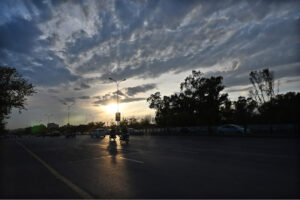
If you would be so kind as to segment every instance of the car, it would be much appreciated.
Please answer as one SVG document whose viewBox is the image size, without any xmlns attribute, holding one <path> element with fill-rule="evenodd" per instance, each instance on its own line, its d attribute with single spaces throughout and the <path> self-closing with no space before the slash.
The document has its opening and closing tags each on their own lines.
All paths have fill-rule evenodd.
<svg viewBox="0 0 300 200">
<path fill-rule="evenodd" d="M 228 134 L 232 135 L 236 134 L 243 135 L 245 134 L 245 129 L 243 127 L 233 124 L 227 124 L 225 125 L 220 126 L 217 128 L 217 132 L 220 134 L 225 135 L 230 135 Z M 247 133 L 249 133 L 249 129 L 248 128 Z"/>
<path fill-rule="evenodd" d="M 53 131 L 52 133 L 51 131 L 51 136 L 60 136 L 60 132 L 58 131 Z"/>
<path fill-rule="evenodd" d="M 92 139 L 94 137 L 98 138 L 101 137 L 105 137 L 107 133 L 107 130 L 102 128 L 98 128 L 98 129 L 93 130 L 91 134 Z"/>
<path fill-rule="evenodd" d="M 79 131 L 78 131 L 74 134 L 78 135 L 82 135 L 83 134 Z"/>
<path fill-rule="evenodd" d="M 134 134 L 132 135 L 137 134 L 140 132 L 136 129 L 132 128 L 128 128 L 128 134 Z"/>
<path fill-rule="evenodd" d="M 65 136 L 66 138 L 71 137 L 75 138 L 76 136 L 77 135 L 73 132 L 68 132 L 64 134 L 66 135 Z"/>
</svg>

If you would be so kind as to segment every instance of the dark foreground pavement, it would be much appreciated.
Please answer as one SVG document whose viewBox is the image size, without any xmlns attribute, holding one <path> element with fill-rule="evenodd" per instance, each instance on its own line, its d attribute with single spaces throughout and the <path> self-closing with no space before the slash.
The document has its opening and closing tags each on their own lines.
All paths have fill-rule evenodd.
<svg viewBox="0 0 300 200">
<path fill-rule="evenodd" d="M 88 136 L 77 136 L 77 139 L 60 137 L 47 138 L 25 137 L 18 139 L 6 139 L 0 141 L 0 198 L 300 198 L 299 149 L 300 139 L 222 137 L 194 137 L 132 136 L 129 144 L 120 143 L 118 138 L 116 142 L 109 142 L 107 137 L 103 139 L 93 139 Z"/>
</svg>

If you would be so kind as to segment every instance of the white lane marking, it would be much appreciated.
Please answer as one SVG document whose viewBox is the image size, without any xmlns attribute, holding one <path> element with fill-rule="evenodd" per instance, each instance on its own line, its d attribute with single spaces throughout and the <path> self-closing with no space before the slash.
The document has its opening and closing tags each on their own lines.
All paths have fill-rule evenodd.
<svg viewBox="0 0 300 200">
<path fill-rule="evenodd" d="M 137 163 L 144 164 L 144 162 L 132 159 L 125 158 L 123 157 L 118 157 L 125 160 L 132 161 Z"/>
<path fill-rule="evenodd" d="M 93 199 L 93 197 L 85 191 L 76 185 L 66 178 L 60 174 L 43 160 L 33 152 L 24 145 L 18 142 L 15 142 L 18 144 L 27 152 L 39 162 L 47 169 L 49 170 L 49 172 L 68 186 L 74 191 L 79 194 L 82 198 L 87 199 Z"/>
</svg>

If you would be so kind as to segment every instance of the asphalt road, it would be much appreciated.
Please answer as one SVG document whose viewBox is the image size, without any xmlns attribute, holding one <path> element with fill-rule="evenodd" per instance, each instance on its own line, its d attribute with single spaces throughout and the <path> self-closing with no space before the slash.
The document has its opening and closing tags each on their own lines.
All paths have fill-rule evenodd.
<svg viewBox="0 0 300 200">
<path fill-rule="evenodd" d="M 121 143 L 118 138 L 116 142 L 109 142 L 108 137 L 101 139 L 93 139 L 88 136 L 77 136 L 77 138 L 51 137 L 42 138 L 32 137 L 25 137 L 17 139 L 4 139 L 0 141 L 0 198 L 300 198 L 300 190 L 299 139 L 223 137 L 136 136 L 131 136 L 129 144 Z"/>
</svg>

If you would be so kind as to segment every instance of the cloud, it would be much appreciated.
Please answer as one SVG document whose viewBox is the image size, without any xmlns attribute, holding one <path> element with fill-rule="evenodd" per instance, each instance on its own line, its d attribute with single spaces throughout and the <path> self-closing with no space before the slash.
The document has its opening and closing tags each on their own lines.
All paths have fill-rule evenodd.
<svg viewBox="0 0 300 200">
<path fill-rule="evenodd" d="M 85 99 L 90 99 L 90 97 L 88 96 L 82 96 L 78 97 L 78 99 L 87 100 Z"/>
<path fill-rule="evenodd" d="M 91 86 L 83 82 L 81 82 L 79 89 L 78 87 L 74 88 L 74 90 L 78 90 L 89 89 Z"/>
<path fill-rule="evenodd" d="M 127 95 L 129 96 L 133 96 L 139 93 L 143 93 L 145 92 L 156 88 L 156 84 L 152 83 L 150 84 L 145 84 L 140 86 L 132 87 L 125 88 L 126 92 Z"/>
<path fill-rule="evenodd" d="M 121 103 L 127 103 L 139 101 L 143 101 L 146 99 L 144 98 L 124 98 L 126 99 L 121 99 Z"/>
<path fill-rule="evenodd" d="M 102 96 L 94 96 L 93 98 L 99 99 L 98 100 L 93 102 L 93 104 L 102 105 L 107 105 L 116 101 L 116 97 L 115 99 L 116 96 L 115 96 L 110 93 L 108 93 Z"/>
<path fill-rule="evenodd" d="M 35 24 L 25 19 L 19 18 L 15 18 L 9 23 L 4 24 L 0 26 L 0 49 L 5 49 L 16 52 L 20 53 L 24 53 L 31 52 L 37 43 L 38 39 L 38 38 L 42 33 Z"/>
<path fill-rule="evenodd" d="M 47 93 L 55 93 L 59 102 L 66 103 L 65 97 L 78 96 L 68 103 L 73 103 L 84 95 L 89 96 L 93 105 L 103 105 L 116 102 L 116 92 L 93 97 L 93 93 L 110 90 L 108 77 L 113 77 L 120 80 L 124 78 L 130 79 L 130 84 L 146 83 L 150 82 L 159 86 L 163 90 L 170 93 L 175 83 L 184 80 L 183 76 L 192 70 L 201 70 L 207 76 L 222 76 L 226 87 L 233 92 L 249 86 L 249 71 L 267 68 L 275 72 L 275 78 L 285 80 L 300 78 L 299 36 L 300 18 L 300 3 L 294 0 L 276 1 L 247 0 L 243 1 L 212 1 L 150 0 L 132 1 L 128 0 L 104 1 L 21 1 L 1 0 L 0 5 L 0 65 L 15 67 L 25 78 L 38 87 L 49 89 Z M 129 87 L 118 92 L 122 103 L 142 101 L 143 97 L 134 96 L 150 91 L 155 85 L 142 84 L 136 87 Z M 293 90 L 299 90 L 299 86 L 295 83 L 285 83 L 284 87 Z M 172 80 L 170 87 L 162 77 L 176 78 L 181 80 Z M 39 95 L 36 102 L 43 100 Z M 59 93 L 53 92 L 54 87 Z M 77 95 L 73 94 L 75 89 Z"/>
<path fill-rule="evenodd" d="M 78 76 L 74 75 L 73 76 L 67 68 L 49 68 L 37 66 L 32 69 L 20 69 L 21 73 L 25 76 L 29 78 L 32 83 L 36 85 L 47 86 L 56 86 L 62 83 L 66 83 L 72 81 L 78 80 Z"/>
<path fill-rule="evenodd" d="M 1 63 L 15 67 L 32 80 L 35 84 L 51 86 L 82 80 L 82 85 L 74 88 L 74 90 L 88 89 L 96 82 L 107 82 L 107 77 L 112 76 L 117 79 L 126 78 L 155 78 L 166 73 L 177 73 L 199 69 L 206 72 L 223 74 L 230 86 L 239 85 L 248 81 L 247 74 L 252 70 L 269 67 L 271 70 L 283 65 L 294 65 L 298 63 L 295 67 L 299 68 L 299 34 L 300 18 L 299 14 L 300 4 L 296 1 L 279 2 L 253 1 L 188 1 L 162 1 L 91 1 L 87 3 L 83 1 L 43 2 L 36 1 L 20 2 L 15 5 L 5 1 L 1 2 L 2 20 L 0 24 L 0 49 Z M 288 77 L 288 69 L 277 70 L 280 77 Z"/>
<path fill-rule="evenodd" d="M 75 104 L 76 100 L 74 97 L 69 97 L 61 98 L 57 96 L 52 96 L 52 97 L 61 103 L 65 105 L 70 105 L 70 106 Z"/>
<path fill-rule="evenodd" d="M 98 105 L 107 105 L 112 103 L 116 103 L 117 98 L 116 97 L 116 93 L 118 92 L 114 92 L 112 93 L 108 93 L 102 96 L 96 96 L 92 97 L 99 100 L 93 102 L 93 104 Z M 123 94 L 119 96 L 119 103 L 127 103 L 139 101 L 145 100 L 145 98 L 135 98 L 129 97 L 121 92 L 120 90 L 119 93 L 119 94 Z"/>
<path fill-rule="evenodd" d="M 65 100 L 63 101 L 68 102 L 75 102 L 75 98 L 73 97 L 67 97 L 63 99 Z"/>
<path fill-rule="evenodd" d="M 117 95 L 117 94 L 121 96 L 125 96 L 126 98 L 126 95 L 120 90 L 113 92 L 113 95 Z"/>
<path fill-rule="evenodd" d="M 59 93 L 59 91 L 55 89 L 51 89 L 51 88 L 47 90 L 49 94 L 50 93 L 55 93 L 55 94 Z"/>
<path fill-rule="evenodd" d="M 298 79 L 291 80 L 287 80 L 284 82 L 288 83 L 291 83 L 300 82 L 300 76 Z"/>
<path fill-rule="evenodd" d="M 225 91 L 229 93 L 236 92 L 243 92 L 251 90 L 253 87 L 252 86 L 250 87 L 238 88 L 228 89 Z"/>
</svg>

